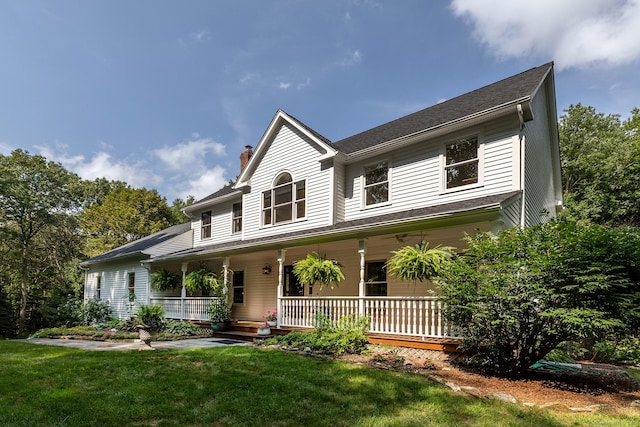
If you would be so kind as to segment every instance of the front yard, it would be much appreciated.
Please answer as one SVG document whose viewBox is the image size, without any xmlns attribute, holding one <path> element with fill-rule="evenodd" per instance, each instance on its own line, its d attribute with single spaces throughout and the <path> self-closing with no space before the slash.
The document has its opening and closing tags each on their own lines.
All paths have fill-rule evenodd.
<svg viewBox="0 0 640 427">
<path fill-rule="evenodd" d="M 452 392 L 418 375 L 370 368 L 334 360 L 300 356 L 295 353 L 251 347 L 224 347 L 202 350 L 139 352 L 94 352 L 0 340 L 0 424 L 10 426 L 52 425 L 65 426 L 157 425 L 284 426 L 312 425 L 316 426 L 457 425 L 563 426 L 568 425 L 638 425 L 634 415 L 592 414 L 554 414 L 538 409 L 472 398 Z"/>
</svg>

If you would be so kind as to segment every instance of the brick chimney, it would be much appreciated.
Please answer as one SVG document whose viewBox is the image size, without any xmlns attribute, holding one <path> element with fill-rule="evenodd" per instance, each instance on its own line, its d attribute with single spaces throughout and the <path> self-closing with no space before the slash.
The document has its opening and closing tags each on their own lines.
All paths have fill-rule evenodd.
<svg viewBox="0 0 640 427">
<path fill-rule="evenodd" d="M 240 156 L 240 172 L 241 174 L 249 161 L 252 155 L 253 155 L 252 146 L 248 145 L 245 146 L 245 151 L 242 152 Z"/>
</svg>

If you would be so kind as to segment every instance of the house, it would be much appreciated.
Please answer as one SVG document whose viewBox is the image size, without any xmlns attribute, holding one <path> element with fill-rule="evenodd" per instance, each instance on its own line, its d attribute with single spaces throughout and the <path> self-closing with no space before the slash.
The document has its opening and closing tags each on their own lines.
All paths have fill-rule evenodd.
<svg viewBox="0 0 640 427">
<path fill-rule="evenodd" d="M 163 304 L 170 318 L 205 319 L 204 309 L 210 297 L 186 294 L 185 289 L 159 293 L 149 288 L 149 277 L 155 271 L 166 269 L 183 275 L 204 266 L 226 278 L 234 319 L 259 321 L 268 310 L 277 310 L 279 327 L 312 327 L 315 314 L 321 312 L 335 320 L 347 314 L 368 315 L 371 320 L 370 332 L 425 337 L 443 337 L 452 334 L 440 316 L 441 310 L 433 285 L 408 284 L 386 274 L 385 263 L 393 250 L 422 241 L 464 249 L 463 235 L 479 229 L 497 231 L 516 226 L 528 226 L 543 220 L 542 211 L 553 217 L 562 204 L 561 183 L 553 63 L 548 63 L 347 138 L 333 142 L 282 110 L 277 111 L 253 152 L 250 146 L 241 155 L 241 173 L 235 185 L 228 185 L 184 209 L 191 218 L 190 224 L 174 227 L 81 263 L 86 270 L 85 296 L 109 300 L 119 317 L 128 317 L 128 293 L 135 293 L 137 303 Z M 346 279 L 338 287 L 321 289 L 297 281 L 291 266 L 312 251 L 341 262 Z"/>
</svg>

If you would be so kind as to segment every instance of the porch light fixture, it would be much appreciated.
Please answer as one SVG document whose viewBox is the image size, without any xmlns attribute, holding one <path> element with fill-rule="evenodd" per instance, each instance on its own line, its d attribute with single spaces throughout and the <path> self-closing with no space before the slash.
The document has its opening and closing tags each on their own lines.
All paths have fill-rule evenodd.
<svg viewBox="0 0 640 427">
<path fill-rule="evenodd" d="M 267 275 L 271 273 L 272 269 L 271 270 L 270 264 L 266 263 L 262 269 L 263 270 L 263 274 Z"/>
</svg>

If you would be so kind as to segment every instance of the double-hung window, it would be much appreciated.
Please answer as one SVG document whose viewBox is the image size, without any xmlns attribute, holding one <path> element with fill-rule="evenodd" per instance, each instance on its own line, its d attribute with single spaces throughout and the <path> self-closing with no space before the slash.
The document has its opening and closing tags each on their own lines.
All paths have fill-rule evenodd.
<svg viewBox="0 0 640 427">
<path fill-rule="evenodd" d="M 234 271 L 232 278 L 233 294 L 233 302 L 239 304 L 244 304 L 244 271 Z"/>
<path fill-rule="evenodd" d="M 102 278 L 99 274 L 97 277 L 96 288 L 95 297 L 96 299 L 100 299 L 101 297 L 101 290 Z"/>
<path fill-rule="evenodd" d="M 201 214 L 201 239 L 206 239 L 211 237 L 211 225 L 212 219 L 211 221 L 212 212 L 210 211 L 206 211 Z"/>
<path fill-rule="evenodd" d="M 243 214 L 242 207 L 242 202 L 238 203 L 234 203 L 232 207 L 232 233 L 238 233 L 242 231 L 242 218 Z"/>
<path fill-rule="evenodd" d="M 129 301 L 132 301 L 133 298 L 135 298 L 135 272 L 132 272 L 128 273 L 128 293 Z"/>
<path fill-rule="evenodd" d="M 272 189 L 263 192 L 262 199 L 262 219 L 263 225 L 271 225 L 289 222 L 307 217 L 306 216 L 306 184 L 304 180 L 293 182 L 291 175 L 288 173 L 283 173 L 277 179 Z"/>
<path fill-rule="evenodd" d="M 460 140 L 451 144 L 447 144 L 445 156 L 445 175 L 446 189 L 450 189 L 479 183 L 479 171 L 478 138 L 474 137 Z"/>
<path fill-rule="evenodd" d="M 387 161 L 383 161 L 373 165 L 365 167 L 364 172 L 364 196 L 365 206 L 370 206 L 383 203 L 388 202 L 389 198 L 389 169 Z"/>
<path fill-rule="evenodd" d="M 366 296 L 387 296 L 387 284 L 386 261 L 368 261 L 365 265 L 365 274 Z"/>
</svg>

